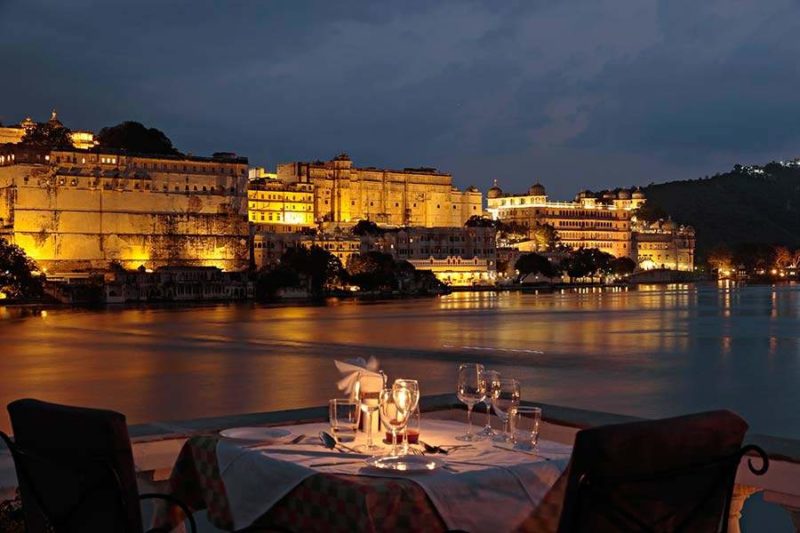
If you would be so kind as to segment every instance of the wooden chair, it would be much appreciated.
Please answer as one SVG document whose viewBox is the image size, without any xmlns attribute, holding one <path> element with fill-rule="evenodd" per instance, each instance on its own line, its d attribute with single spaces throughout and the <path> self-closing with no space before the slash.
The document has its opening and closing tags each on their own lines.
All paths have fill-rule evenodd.
<svg viewBox="0 0 800 533">
<path fill-rule="evenodd" d="M 741 458 L 753 452 L 762 459 L 761 468 L 756 469 L 748 458 L 748 468 L 759 476 L 768 470 L 768 457 L 761 448 L 752 445 L 741 447 L 748 425 L 744 420 L 730 411 L 714 411 L 666 419 L 605 426 L 578 431 L 569 468 L 566 493 L 559 525 L 559 533 L 603 532 L 726 532 L 734 483 Z"/>
<path fill-rule="evenodd" d="M 66 406 L 24 398 L 8 405 L 14 436 L 13 442 L 4 432 L 0 434 L 11 452 L 15 465 L 21 495 L 27 533 L 105 533 L 110 532 L 143 533 L 140 499 L 163 499 L 175 504 L 183 510 L 192 532 L 196 531 L 196 525 L 187 506 L 166 494 L 138 494 L 131 444 L 124 415 L 113 411 Z"/>
</svg>

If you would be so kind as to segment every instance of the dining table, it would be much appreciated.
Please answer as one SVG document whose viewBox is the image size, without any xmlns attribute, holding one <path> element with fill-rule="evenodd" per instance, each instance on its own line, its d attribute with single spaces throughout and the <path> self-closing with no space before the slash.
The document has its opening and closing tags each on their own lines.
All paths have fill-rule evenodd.
<svg viewBox="0 0 800 533">
<path fill-rule="evenodd" d="M 524 449 L 488 438 L 466 443 L 455 438 L 465 433 L 466 424 L 457 420 L 423 419 L 420 424 L 420 441 L 447 450 L 447 454 L 426 452 L 420 445 L 411 445 L 414 452 L 432 460 L 429 468 L 419 471 L 386 470 L 367 464 L 371 454 L 357 453 L 367 438 L 361 433 L 345 447 L 327 448 L 319 434 L 330 429 L 328 423 L 316 422 L 270 427 L 263 439 L 226 437 L 227 432 L 192 436 L 186 440 L 177 458 L 168 481 L 171 494 L 188 504 L 193 511 L 206 510 L 209 523 L 224 531 L 426 531 L 465 531 L 473 533 L 507 531 L 556 531 L 566 486 L 566 472 L 572 446 L 541 439 L 534 449 Z M 178 509 L 165 504 L 154 513 L 154 526 L 179 528 L 183 518 Z M 392 447 L 384 442 L 382 433 L 374 439 L 383 446 L 379 454 L 389 454 Z"/>
</svg>

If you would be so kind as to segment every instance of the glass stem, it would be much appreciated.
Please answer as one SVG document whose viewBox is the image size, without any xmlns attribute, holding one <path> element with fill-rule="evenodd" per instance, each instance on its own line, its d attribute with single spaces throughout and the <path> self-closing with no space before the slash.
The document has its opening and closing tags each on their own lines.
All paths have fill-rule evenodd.
<svg viewBox="0 0 800 533">
<path fill-rule="evenodd" d="M 367 437 L 367 447 L 371 449 L 373 447 L 372 432 L 372 411 L 368 411 L 367 422 L 368 426 Z"/>
<path fill-rule="evenodd" d="M 492 429 L 491 428 L 491 403 L 486 403 L 487 408 L 486 411 L 486 428 Z"/>
<path fill-rule="evenodd" d="M 505 417 L 503 421 L 503 433 L 505 438 L 509 438 L 509 417 Z"/>
<path fill-rule="evenodd" d="M 470 437 L 472 436 L 472 425 L 471 418 L 473 406 L 472 404 L 468 404 L 467 407 L 468 414 L 467 415 L 467 436 Z"/>
<path fill-rule="evenodd" d="M 397 430 L 394 428 L 392 428 L 392 456 L 397 456 Z"/>
<path fill-rule="evenodd" d="M 403 429 L 403 455 L 408 455 L 409 453 L 408 429 L 407 427 Z"/>
</svg>

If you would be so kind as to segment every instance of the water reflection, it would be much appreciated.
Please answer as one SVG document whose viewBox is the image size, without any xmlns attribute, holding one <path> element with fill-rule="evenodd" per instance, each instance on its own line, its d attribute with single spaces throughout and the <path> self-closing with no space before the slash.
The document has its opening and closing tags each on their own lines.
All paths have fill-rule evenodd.
<svg viewBox="0 0 800 533">
<path fill-rule="evenodd" d="M 0 336 L 5 347 L 0 355 L 0 404 L 24 396 L 113 408 L 127 413 L 131 423 L 317 405 L 336 395 L 333 358 L 377 355 L 390 375 L 419 376 L 425 393 L 452 391 L 455 365 L 460 360 L 480 361 L 523 380 L 525 397 L 551 403 L 650 416 L 667 415 L 718 407 L 733 408 L 747 417 L 756 431 L 800 437 L 798 409 L 800 373 L 800 297 L 796 286 L 763 287 L 670 285 L 599 291 L 540 293 L 457 293 L 440 298 L 383 302 L 333 301 L 327 306 L 295 306 L 223 305 L 180 309 L 152 307 L 83 311 L 0 307 Z M 7 429 L 5 416 L 0 427 Z"/>
</svg>

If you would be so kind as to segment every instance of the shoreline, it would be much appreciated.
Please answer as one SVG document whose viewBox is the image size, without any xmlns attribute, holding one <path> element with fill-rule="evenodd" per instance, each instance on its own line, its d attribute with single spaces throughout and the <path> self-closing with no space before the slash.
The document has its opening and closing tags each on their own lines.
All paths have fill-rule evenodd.
<svg viewBox="0 0 800 533">
<path fill-rule="evenodd" d="M 187 308 L 211 305 L 249 304 L 261 306 L 322 305 L 331 300 L 352 300 L 375 301 L 411 300 L 440 297 L 453 293 L 480 292 L 478 293 L 501 292 L 537 293 L 549 294 L 561 291 L 573 291 L 582 289 L 619 290 L 637 290 L 639 285 L 652 285 L 665 286 L 678 284 L 685 285 L 692 285 L 700 283 L 712 283 L 723 280 L 707 279 L 696 279 L 688 281 L 662 281 L 643 283 L 573 283 L 484 286 L 454 286 L 441 293 L 407 294 L 389 292 L 383 293 L 368 293 L 334 292 L 317 297 L 312 296 L 279 298 L 264 300 L 234 298 L 230 299 L 162 300 L 110 303 L 63 303 L 56 300 L 0 300 L 0 308 L 45 310 L 50 309 L 109 309 L 147 307 L 156 307 Z M 740 286 L 762 286 L 769 285 L 788 286 L 797 285 L 795 280 L 762 280 L 746 282 L 735 282 Z"/>
</svg>

